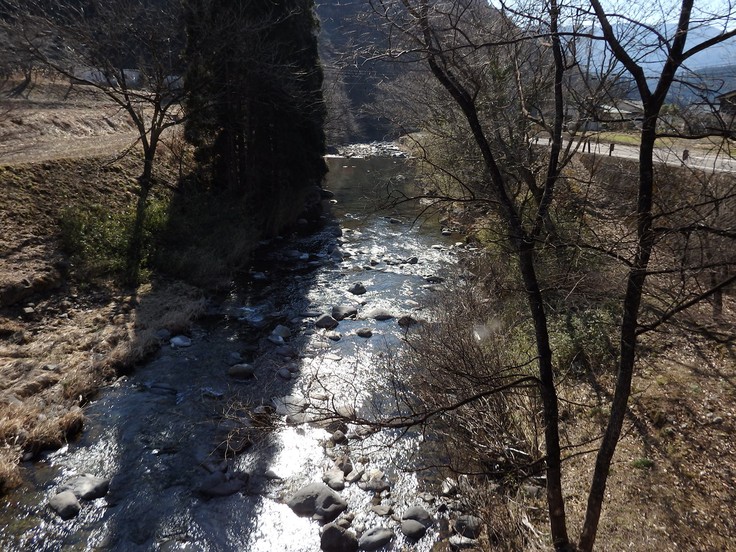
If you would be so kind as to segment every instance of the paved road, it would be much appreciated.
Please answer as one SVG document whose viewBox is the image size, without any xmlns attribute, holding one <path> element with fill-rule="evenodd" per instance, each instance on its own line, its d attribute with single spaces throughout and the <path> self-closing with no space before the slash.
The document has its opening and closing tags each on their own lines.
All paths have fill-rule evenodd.
<svg viewBox="0 0 736 552">
<path fill-rule="evenodd" d="M 718 172 L 736 172 L 736 159 L 729 157 L 726 153 L 706 152 L 694 149 L 689 150 L 688 159 L 683 159 L 684 151 L 665 148 L 655 148 L 655 160 L 671 166 L 686 166 L 693 169 Z M 612 144 L 607 142 L 596 143 L 595 139 L 591 139 L 590 148 L 580 145 L 580 152 L 600 154 L 606 156 L 611 155 L 615 157 L 636 160 L 639 156 L 639 146 L 613 144 L 613 150 L 610 149 Z M 549 139 L 540 139 L 538 143 L 542 145 L 549 145 Z"/>
</svg>

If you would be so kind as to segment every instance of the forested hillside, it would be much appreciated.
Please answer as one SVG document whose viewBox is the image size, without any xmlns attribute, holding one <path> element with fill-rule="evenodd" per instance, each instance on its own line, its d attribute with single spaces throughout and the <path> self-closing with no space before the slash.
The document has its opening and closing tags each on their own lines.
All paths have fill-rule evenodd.
<svg viewBox="0 0 736 552">
<path fill-rule="evenodd" d="M 363 141 L 394 139 L 403 132 L 400 125 L 391 118 L 385 86 L 410 69 L 404 64 L 391 63 L 390 58 L 379 56 L 384 38 L 373 15 L 373 11 L 369 3 L 359 0 L 340 2 L 329 0 L 321 0 L 315 4 L 320 23 L 319 42 L 321 60 L 325 75 L 325 97 L 330 111 L 326 130 L 333 144 L 344 144 Z"/>
</svg>

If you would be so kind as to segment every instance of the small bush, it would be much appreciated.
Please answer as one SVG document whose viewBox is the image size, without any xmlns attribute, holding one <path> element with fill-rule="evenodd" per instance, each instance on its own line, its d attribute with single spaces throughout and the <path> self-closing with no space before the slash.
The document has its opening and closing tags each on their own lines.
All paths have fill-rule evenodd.
<svg viewBox="0 0 736 552">
<path fill-rule="evenodd" d="M 86 277 L 117 276 L 125 270 L 136 214 L 133 206 L 121 211 L 112 211 L 108 208 L 97 205 L 89 207 L 74 206 L 63 211 L 60 219 L 62 243 L 64 249 L 70 256 L 75 269 Z M 144 275 L 149 268 L 157 245 L 157 240 L 167 222 L 167 202 L 160 200 L 152 200 L 147 208 L 144 225 L 141 265 Z"/>
<path fill-rule="evenodd" d="M 655 466 L 655 462 L 653 460 L 646 458 L 640 458 L 635 460 L 631 463 L 632 467 L 638 469 L 647 470 L 652 468 Z"/>
<path fill-rule="evenodd" d="M 16 445 L 10 445 L 6 443 L 0 447 L 0 497 L 10 489 L 18 486 L 22 482 L 20 471 L 19 463 L 22 452 L 20 447 Z"/>
<path fill-rule="evenodd" d="M 591 307 L 587 309 L 569 310 L 563 316 L 552 316 L 549 324 L 550 340 L 558 370 L 579 375 L 584 374 L 591 370 L 596 371 L 604 370 L 615 365 L 616 358 L 615 353 L 616 349 L 612 343 L 612 333 L 616 327 L 616 321 L 613 312 L 604 306 Z"/>
<path fill-rule="evenodd" d="M 257 220 L 249 214 L 242 199 L 225 194 L 218 195 L 194 188 L 177 195 L 171 205 L 167 217 L 167 225 L 162 235 L 155 257 L 155 267 L 163 272 L 199 286 L 217 287 L 228 281 L 234 271 L 246 265 L 262 234 Z"/>
</svg>

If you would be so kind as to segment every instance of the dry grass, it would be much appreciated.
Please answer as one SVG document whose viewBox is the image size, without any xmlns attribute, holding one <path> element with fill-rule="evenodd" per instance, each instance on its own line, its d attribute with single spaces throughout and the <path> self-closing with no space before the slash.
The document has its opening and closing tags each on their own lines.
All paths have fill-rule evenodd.
<svg viewBox="0 0 736 552">
<path fill-rule="evenodd" d="M 181 283 L 148 284 L 141 288 L 136 297 L 114 295 L 101 304 L 88 303 L 69 310 L 66 318 L 50 320 L 33 328 L 26 341 L 19 343 L 2 343 L 0 349 L 0 445 L 33 454 L 45 449 L 58 447 L 82 430 L 83 412 L 81 408 L 108 381 L 142 361 L 160 347 L 160 341 L 155 332 L 163 328 L 174 334 L 188 331 L 192 322 L 203 312 L 204 300 L 199 290 Z M 11 454 L 4 452 L 0 458 L 0 487 L 7 487 L 18 482 L 17 454 Z"/>
<path fill-rule="evenodd" d="M 733 438 L 736 421 L 735 397 L 736 361 L 731 351 L 692 334 L 670 330 L 666 336 L 652 336 L 647 344 L 653 348 L 640 361 L 628 418 L 614 460 L 601 522 L 598 550 L 668 551 L 691 550 L 733 550 L 736 525 L 727 506 L 736 502 L 736 449 Z M 601 434 L 603 421 L 598 415 L 600 407 L 606 404 L 612 384 L 611 374 L 601 374 L 583 385 L 565 388 L 564 397 L 571 400 L 564 432 L 568 444 L 582 443 Z M 580 528 L 593 466 L 592 455 L 570 458 L 565 467 L 565 492 L 572 527 Z M 727 316 L 734 321 L 733 300 Z M 578 450 L 595 447 L 596 440 Z"/>
<path fill-rule="evenodd" d="M 736 302 L 732 294 L 724 293 L 722 316 L 717 317 L 708 301 L 686 311 L 642 339 L 627 419 L 610 474 L 596 549 L 610 551 L 735 550 L 736 524 L 730 510 L 736 499 L 736 448 L 733 437 L 736 426 L 736 353 L 733 348 Z M 550 305 L 549 315 L 560 396 L 561 436 L 564 448 L 563 484 L 571 540 L 576 541 L 581 528 L 598 445 L 608 417 L 615 380 L 615 354 L 599 344 L 609 342 L 615 351 L 620 314 L 590 318 L 599 308 L 604 316 L 621 296 L 626 274 L 625 268 L 606 260 L 590 265 L 587 258 L 580 269 L 560 272 L 554 263 L 540 263 Z M 604 159 L 596 168 L 599 187 L 582 164 L 574 163 L 567 187 L 560 190 L 565 215 L 579 203 L 584 207 L 579 224 L 581 238 L 592 239 L 625 257 L 632 254 L 636 228 L 630 215 L 636 195 L 636 163 Z M 499 495 L 495 484 L 487 485 L 482 477 L 473 478 L 474 487 L 486 490 L 477 497 L 477 507 L 497 534 L 498 542 L 488 542 L 488 550 L 545 550 L 550 545 L 545 497 L 525 494 L 523 481 L 504 478 Z M 707 285 L 708 271 L 682 270 L 684 263 L 704 253 L 733 267 L 733 243 L 685 241 L 670 237 L 660 240 L 650 267 L 663 271 L 649 277 L 641 321 L 653 321 L 675 302 L 682 302 Z M 733 228 L 733 175 L 713 177 L 677 168 L 659 168 L 658 179 L 667 186 L 658 203 L 660 225 L 683 226 L 690 220 L 713 222 L 714 226 Z M 446 308 L 443 312 L 459 320 L 455 333 L 469 332 L 479 319 L 502 319 L 506 335 L 497 334 L 490 345 L 522 360 L 533 358 L 533 353 L 525 356 L 523 322 L 516 325 L 517 338 L 510 324 L 512 316 L 523 316 L 525 306 L 508 301 L 523 291 L 506 277 L 508 261 L 499 255 L 496 263 L 474 271 L 488 288 L 477 292 L 489 307 L 495 303 L 499 314 L 470 309 L 463 315 Z M 469 469 L 481 463 L 488 450 L 499 449 L 509 437 L 482 420 L 492 409 L 478 409 L 469 416 L 453 412 L 452 420 L 467 427 L 441 428 L 459 441 L 451 445 L 460 458 L 459 467 Z M 541 424 L 534 425 L 534 411 L 516 409 L 517 414 L 530 420 L 517 444 L 535 457 L 544 452 L 534 447 L 533 428 L 541 442 Z M 469 375 L 483 374 L 483 359 L 466 348 L 465 357 L 454 352 L 450 370 L 466 369 Z M 721 197 L 717 218 L 707 210 L 710 197 Z M 448 389 L 460 389 L 460 377 L 448 370 Z M 462 338 L 449 336 L 445 350 L 462 344 Z M 444 352 L 426 351 L 427 356 L 442 360 Z M 573 323 L 558 324 L 560 313 L 566 314 Z M 473 221 L 476 229 L 491 225 L 478 218 Z M 459 308 L 469 301 L 462 296 L 453 302 Z M 609 333 L 608 340 L 593 339 L 601 333 Z M 430 339 L 422 339 L 418 346 L 433 345 Z M 420 369 L 431 370 L 433 362 L 425 362 Z M 575 366 L 576 357 L 586 361 Z M 572 328 L 578 335 L 565 335 Z"/>
<path fill-rule="evenodd" d="M 11 137 L 0 148 L 0 212 L 0 255 L 4 257 L 0 270 L 0 493 L 19 482 L 18 460 L 24 455 L 36 455 L 39 451 L 60 446 L 83 428 L 83 406 L 103 385 L 147 358 L 161 345 L 155 332 L 165 328 L 173 334 L 189 331 L 191 322 L 203 312 L 204 302 L 200 290 L 177 282 L 156 281 L 138 289 L 134 296 L 124 294 L 107 282 L 81 283 L 74 280 L 75 271 L 60 250 L 60 218 L 66 209 L 98 207 L 117 213 L 133 205 L 142 162 L 135 152 L 121 159 L 116 158 L 133 140 L 128 120 L 103 97 L 81 89 L 67 97 L 68 87 L 44 81 L 26 99 L 0 100 L 0 109 L 7 109 L 8 116 L 0 122 L 0 136 Z M 158 180 L 172 184 L 182 175 L 190 156 L 184 144 L 172 133 L 168 134 L 155 172 Z M 154 194 L 167 195 L 163 185 Z"/>
<path fill-rule="evenodd" d="M 736 502 L 736 444 L 733 437 L 736 426 L 736 353 L 727 345 L 719 345 L 686 327 L 670 326 L 666 332 L 650 335 L 643 341 L 629 411 L 609 479 L 596 549 L 606 551 L 735 550 L 736 524 L 729 507 Z M 472 473 L 470 489 L 464 497 L 485 520 L 489 530 L 486 550 L 547 550 L 550 541 L 544 490 L 511 469 L 506 477 L 476 475 L 477 468 L 489 467 L 488 458 L 497 458 L 503 467 L 504 443 L 538 456 L 531 430 L 537 431 L 536 440 L 541 440 L 541 425 L 535 425 L 534 410 L 515 413 L 526 420 L 527 438 L 518 440 L 494 427 L 488 404 L 476 403 L 452 413 L 450 420 L 438 427 L 441 452 L 458 472 Z M 594 367 L 584 373 L 568 374 L 557 384 L 560 398 L 561 436 L 564 451 L 563 485 L 571 539 L 576 540 L 582 524 L 595 460 L 596 447 L 604 429 L 615 381 L 611 370 Z M 443 355 L 425 334 L 413 344 L 423 349 L 422 382 L 430 371 L 438 381 L 445 370 L 446 389 L 459 390 L 462 377 L 482 376 L 484 359 L 469 348 L 450 368 L 439 365 Z M 455 346 L 463 347 L 457 332 L 469 334 L 478 320 L 487 320 L 493 313 L 475 309 L 465 313 L 444 311 L 455 319 Z M 736 300 L 730 297 L 725 300 L 722 329 L 727 330 L 736 318 Z M 511 350 L 513 339 L 490 339 L 487 346 Z M 708 307 L 697 315 L 710 316 Z M 431 352 L 435 353 L 435 361 L 427 361 Z"/>
<path fill-rule="evenodd" d="M 20 446 L 6 444 L 0 448 L 0 495 L 21 483 L 21 478 L 18 466 L 22 453 Z"/>
</svg>

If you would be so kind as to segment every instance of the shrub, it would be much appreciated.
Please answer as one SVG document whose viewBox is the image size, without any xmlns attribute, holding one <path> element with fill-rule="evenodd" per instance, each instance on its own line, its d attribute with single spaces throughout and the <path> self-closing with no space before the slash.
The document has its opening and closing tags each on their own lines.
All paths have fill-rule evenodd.
<svg viewBox="0 0 736 552">
<path fill-rule="evenodd" d="M 645 470 L 651 469 L 655 466 L 655 462 L 653 460 L 646 458 L 640 458 L 635 460 L 630 464 L 635 468 Z"/>
<path fill-rule="evenodd" d="M 246 265 L 262 234 L 254 217 L 248 215 L 243 199 L 225 194 L 217 195 L 194 187 L 175 196 L 166 217 L 167 225 L 161 236 L 154 260 L 156 268 L 166 273 L 194 284 L 207 287 L 217 287 L 229 280 L 232 272 Z"/>
<path fill-rule="evenodd" d="M 106 207 L 95 205 L 90 207 L 77 206 L 68 208 L 62 212 L 60 219 L 62 245 L 65 251 L 71 258 L 75 271 L 86 277 L 118 276 L 125 270 L 129 245 L 135 220 L 135 210 L 133 206 L 121 211 L 113 211 Z M 154 200 L 149 203 L 145 216 L 141 263 L 144 277 L 150 268 L 159 237 L 167 223 L 167 202 L 162 200 Z"/>
</svg>

